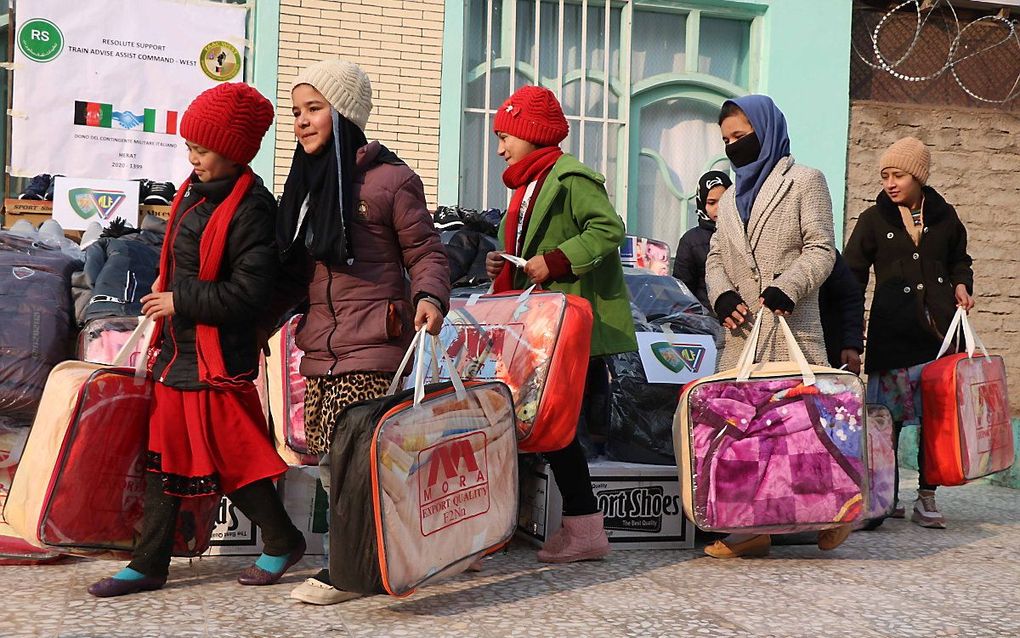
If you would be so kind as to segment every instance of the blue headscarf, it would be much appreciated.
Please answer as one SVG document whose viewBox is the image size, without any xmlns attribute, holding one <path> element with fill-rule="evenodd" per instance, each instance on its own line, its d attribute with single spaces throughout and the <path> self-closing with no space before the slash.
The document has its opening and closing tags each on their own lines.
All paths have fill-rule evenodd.
<svg viewBox="0 0 1020 638">
<path fill-rule="evenodd" d="M 770 97 L 763 95 L 748 95 L 727 101 L 734 103 L 745 113 L 761 144 L 761 151 L 757 160 L 746 166 L 735 169 L 736 205 L 740 216 L 746 227 L 749 220 L 754 202 L 763 184 L 779 161 L 790 154 L 790 143 L 785 116 Z"/>
</svg>

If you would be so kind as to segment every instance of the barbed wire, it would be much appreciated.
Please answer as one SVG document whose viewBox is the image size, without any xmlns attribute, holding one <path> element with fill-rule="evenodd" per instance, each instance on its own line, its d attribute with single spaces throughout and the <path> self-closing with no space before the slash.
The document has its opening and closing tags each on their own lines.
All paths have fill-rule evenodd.
<svg viewBox="0 0 1020 638">
<path fill-rule="evenodd" d="M 949 72 L 958 86 L 973 99 L 990 104 L 1004 104 L 1020 97 L 1020 69 L 1005 97 L 1000 99 L 980 94 L 961 77 L 959 66 L 966 61 L 981 62 L 978 58 L 1000 47 L 1014 48 L 1013 59 L 1020 59 L 1020 30 L 1017 22 L 1000 15 L 981 16 L 961 28 L 961 21 L 950 0 L 936 0 L 930 2 L 919 0 L 905 0 L 885 13 L 873 29 L 867 29 L 871 42 L 871 54 L 865 55 L 853 41 L 853 50 L 862 62 L 876 70 L 885 72 L 899 80 L 909 82 L 924 82 L 936 79 Z M 944 63 L 935 62 L 938 68 L 927 73 L 905 72 L 905 66 L 913 60 L 922 40 L 922 34 L 934 16 L 941 16 L 944 25 L 941 33 L 949 38 Z M 916 15 L 916 24 L 913 35 L 903 54 L 894 60 L 894 56 L 883 51 L 881 44 L 882 34 L 891 23 L 895 15 L 912 4 Z M 966 38 L 988 28 L 1003 28 L 1002 37 L 970 52 L 971 47 Z M 994 65 L 985 65 L 981 69 L 994 74 Z"/>
</svg>

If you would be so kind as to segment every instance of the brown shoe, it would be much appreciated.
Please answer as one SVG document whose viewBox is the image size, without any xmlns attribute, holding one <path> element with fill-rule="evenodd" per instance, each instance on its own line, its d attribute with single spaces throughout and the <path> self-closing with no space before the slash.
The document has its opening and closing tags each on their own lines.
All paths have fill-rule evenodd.
<svg viewBox="0 0 1020 638">
<path fill-rule="evenodd" d="M 849 536 L 852 531 L 852 525 L 844 525 L 836 528 L 824 530 L 819 533 L 818 544 L 819 549 L 826 551 L 832 550 L 840 546 Z"/>
<path fill-rule="evenodd" d="M 742 542 L 734 543 L 728 543 L 724 540 L 720 540 L 706 547 L 704 552 L 713 558 L 724 559 L 744 557 L 762 557 L 769 554 L 771 546 L 771 535 L 764 534 L 755 536 Z"/>
</svg>

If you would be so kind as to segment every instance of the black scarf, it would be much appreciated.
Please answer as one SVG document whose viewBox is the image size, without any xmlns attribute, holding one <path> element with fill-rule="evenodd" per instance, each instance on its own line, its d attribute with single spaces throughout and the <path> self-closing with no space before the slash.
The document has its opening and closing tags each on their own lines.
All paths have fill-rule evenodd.
<svg viewBox="0 0 1020 638">
<path fill-rule="evenodd" d="M 333 136 L 329 146 L 316 155 L 308 155 L 299 143 L 296 147 L 290 172 L 285 184 L 277 218 L 277 240 L 282 259 L 286 261 L 298 238 L 302 238 L 308 253 L 314 259 L 335 267 L 348 264 L 354 257 L 348 230 L 353 210 L 353 179 L 356 169 L 356 155 L 358 150 L 368 143 L 362 130 L 343 116 L 333 111 Z M 309 207 L 300 235 L 297 227 L 302 204 L 309 196 Z"/>
</svg>

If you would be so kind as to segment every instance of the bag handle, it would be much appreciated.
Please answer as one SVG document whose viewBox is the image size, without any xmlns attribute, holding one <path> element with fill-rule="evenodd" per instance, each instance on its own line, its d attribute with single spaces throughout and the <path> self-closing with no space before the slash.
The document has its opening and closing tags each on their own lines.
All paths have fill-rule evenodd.
<svg viewBox="0 0 1020 638">
<path fill-rule="evenodd" d="M 754 325 L 743 350 L 737 363 L 738 375 L 737 380 L 743 382 L 748 381 L 753 371 L 764 318 L 765 307 L 759 310 L 756 316 Z M 816 377 L 795 338 L 785 318 L 781 316 L 776 316 L 783 332 L 791 360 L 796 363 L 801 372 L 802 379 L 805 385 L 814 385 Z"/>
<path fill-rule="evenodd" d="M 428 334 L 424 326 L 416 334 L 402 360 L 388 390 L 386 395 L 393 395 L 400 389 L 403 371 L 417 350 L 422 356 L 418 356 L 415 363 L 414 382 L 414 406 L 419 405 L 424 398 L 427 377 L 431 376 L 433 380 L 439 380 L 440 356 L 449 374 L 449 378 L 455 390 L 458 399 L 467 399 L 466 389 L 460 376 L 452 362 L 446 357 L 445 353 L 440 354 L 442 346 L 438 336 Z M 425 339 L 430 339 L 429 357 L 431 361 L 430 372 L 427 376 L 425 370 Z"/>
<path fill-rule="evenodd" d="M 112 365 L 116 367 L 130 367 L 130 358 L 140 341 L 146 344 L 150 342 L 156 324 L 149 316 L 144 316 L 139 319 L 138 324 L 112 361 Z M 147 370 L 147 354 L 145 349 L 139 355 L 134 367 L 136 379 L 145 378 Z"/>
<path fill-rule="evenodd" d="M 975 348 L 979 348 L 985 357 L 989 357 L 988 353 L 983 343 L 980 339 L 974 332 L 970 324 L 966 309 L 957 306 L 957 310 L 949 326 L 937 355 L 936 359 L 940 358 L 947 352 L 954 339 L 958 339 L 961 332 L 966 344 L 966 352 L 969 358 L 973 358 L 975 352 Z"/>
</svg>

